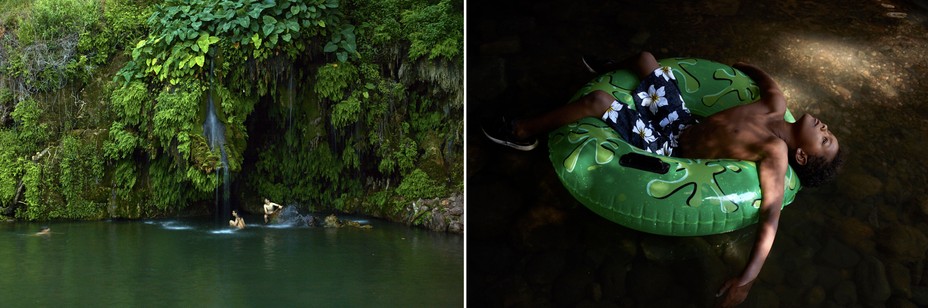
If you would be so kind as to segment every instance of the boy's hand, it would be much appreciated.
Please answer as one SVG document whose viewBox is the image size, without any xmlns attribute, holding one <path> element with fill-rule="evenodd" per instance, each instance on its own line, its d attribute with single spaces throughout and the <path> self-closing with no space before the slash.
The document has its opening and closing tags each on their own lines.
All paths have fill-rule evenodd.
<svg viewBox="0 0 928 308">
<path fill-rule="evenodd" d="M 737 286 L 740 282 L 740 277 L 736 277 L 727 281 L 722 287 L 716 296 L 722 299 L 720 303 L 719 301 L 717 307 L 733 307 L 738 305 L 744 301 L 748 294 L 754 282 L 754 280 L 742 286 Z"/>
</svg>

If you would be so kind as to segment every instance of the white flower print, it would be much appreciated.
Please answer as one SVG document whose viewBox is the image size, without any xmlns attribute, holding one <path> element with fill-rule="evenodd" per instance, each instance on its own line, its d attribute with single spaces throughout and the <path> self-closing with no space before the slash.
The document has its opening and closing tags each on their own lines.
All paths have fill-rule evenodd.
<svg viewBox="0 0 928 308">
<path fill-rule="evenodd" d="M 674 111 L 669 114 L 668 114 L 666 118 L 662 119 L 659 124 L 661 128 L 667 127 L 668 126 L 678 120 L 678 115 L 677 111 Z"/>
<path fill-rule="evenodd" d="M 656 154 L 661 155 L 667 156 L 671 156 L 673 148 L 670 143 L 671 142 L 664 142 L 661 148 L 656 151 Z"/>
<path fill-rule="evenodd" d="M 636 94 L 642 101 L 642 107 L 648 107 L 652 113 L 652 114 L 656 114 L 660 106 L 665 106 L 669 103 L 665 97 L 665 90 L 663 86 L 656 89 L 652 84 L 646 92 L 640 92 Z"/>
<path fill-rule="evenodd" d="M 656 138 L 653 134 L 652 129 L 646 125 L 641 119 L 637 119 L 635 126 L 632 130 L 637 134 L 643 139 L 645 143 L 650 143 L 656 140 Z"/>
<path fill-rule="evenodd" d="M 669 66 L 664 66 L 655 70 L 654 72 L 657 77 L 662 77 L 667 81 L 671 80 L 675 80 L 675 77 L 672 70 Z"/>
<path fill-rule="evenodd" d="M 604 121 L 608 118 L 609 119 L 614 123 L 616 122 L 618 115 L 618 111 L 622 110 L 623 106 L 625 105 L 617 101 L 614 101 L 611 105 L 609 109 L 603 114 L 602 118 Z"/>
</svg>

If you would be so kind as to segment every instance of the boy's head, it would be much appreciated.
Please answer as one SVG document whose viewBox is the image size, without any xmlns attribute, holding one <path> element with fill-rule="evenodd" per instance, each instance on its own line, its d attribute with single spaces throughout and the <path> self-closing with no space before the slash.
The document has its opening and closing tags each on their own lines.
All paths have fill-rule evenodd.
<svg viewBox="0 0 928 308">
<path fill-rule="evenodd" d="M 815 187 L 833 180 L 843 165 L 844 161 L 844 153 L 841 149 L 837 137 L 832 134 L 827 125 L 810 115 L 806 114 L 797 121 L 799 128 L 796 134 L 796 148 L 792 150 L 789 156 L 789 163 L 797 174 L 802 184 L 809 187 Z"/>
<path fill-rule="evenodd" d="M 795 161 L 795 155 L 790 156 L 790 164 L 793 169 L 799 178 L 803 186 L 812 187 L 816 187 L 833 180 L 843 166 L 846 153 L 839 148 L 835 156 L 829 161 L 823 156 L 809 156 L 805 164 L 800 164 Z"/>
</svg>

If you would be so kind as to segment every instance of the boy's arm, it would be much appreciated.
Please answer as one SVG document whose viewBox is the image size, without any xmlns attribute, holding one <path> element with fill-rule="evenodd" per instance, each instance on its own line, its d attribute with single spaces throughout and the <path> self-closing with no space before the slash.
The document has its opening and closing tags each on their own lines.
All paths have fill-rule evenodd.
<svg viewBox="0 0 928 308">
<path fill-rule="evenodd" d="M 787 147 L 785 143 L 778 142 L 765 147 L 767 154 L 757 163 L 762 196 L 758 230 L 758 234 L 750 256 L 749 262 L 740 276 L 731 279 L 724 284 L 718 296 L 726 295 L 722 302 L 723 307 L 737 305 L 745 299 L 754 281 L 758 275 L 772 247 L 776 234 L 782 205 L 785 183 L 785 174 L 788 166 L 787 157 Z"/>
<path fill-rule="evenodd" d="M 732 67 L 742 71 L 756 83 L 760 89 L 760 93 L 761 97 L 766 104 L 776 112 L 781 112 L 786 110 L 786 103 L 785 98 L 777 83 L 765 72 L 756 66 L 741 62 L 733 64 Z"/>
</svg>

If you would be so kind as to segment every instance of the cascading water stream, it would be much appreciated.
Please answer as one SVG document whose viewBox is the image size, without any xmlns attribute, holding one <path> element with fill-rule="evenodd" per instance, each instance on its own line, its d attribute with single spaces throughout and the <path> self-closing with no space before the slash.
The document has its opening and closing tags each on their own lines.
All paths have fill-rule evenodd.
<svg viewBox="0 0 928 308">
<path fill-rule="evenodd" d="M 219 120 L 216 114 L 215 107 L 212 95 L 211 80 L 207 96 L 207 109 L 206 118 L 203 124 L 203 130 L 211 150 L 214 150 L 217 146 L 220 150 L 223 189 L 221 197 L 219 187 L 216 191 L 216 207 L 217 213 L 216 217 L 221 221 L 225 221 L 231 218 L 231 210 L 229 202 L 230 190 L 230 179 L 228 159 L 224 146 L 226 141 L 224 136 L 225 130 L 224 124 Z M 213 61 L 210 59 L 210 76 L 212 76 L 213 66 Z M 217 178 L 219 175 L 219 170 L 217 170 Z"/>
</svg>

